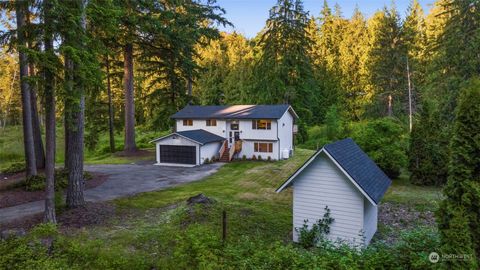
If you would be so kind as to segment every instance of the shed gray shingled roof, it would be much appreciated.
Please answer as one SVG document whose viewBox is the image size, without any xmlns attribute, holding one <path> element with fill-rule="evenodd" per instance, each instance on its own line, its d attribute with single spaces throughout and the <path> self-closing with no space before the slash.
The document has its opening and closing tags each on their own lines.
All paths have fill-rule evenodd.
<svg viewBox="0 0 480 270">
<path fill-rule="evenodd" d="M 326 150 L 337 162 L 355 181 L 370 197 L 373 200 L 377 203 L 379 202 L 391 184 L 391 180 L 389 178 L 368 156 L 350 137 L 324 146 Z"/>
<path fill-rule="evenodd" d="M 318 151 L 309 159 L 277 189 L 278 193 L 293 183 L 295 177 L 303 171 L 320 153 L 324 151 L 333 158 L 336 162 L 375 203 L 378 204 L 390 185 L 391 185 L 391 180 L 385 174 L 351 138 L 347 138 L 324 146 L 323 148 Z"/>
<path fill-rule="evenodd" d="M 174 119 L 207 119 L 211 118 L 218 119 L 280 119 L 287 110 L 292 110 L 293 116 L 298 117 L 288 104 L 282 104 L 280 105 L 246 105 L 216 106 L 196 106 L 188 105 L 170 117 Z"/>
</svg>

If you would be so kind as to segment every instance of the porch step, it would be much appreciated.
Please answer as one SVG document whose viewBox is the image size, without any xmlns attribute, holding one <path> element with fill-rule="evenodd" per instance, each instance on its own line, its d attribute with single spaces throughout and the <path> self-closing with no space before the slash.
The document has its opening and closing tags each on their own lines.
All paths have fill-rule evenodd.
<svg viewBox="0 0 480 270">
<path fill-rule="evenodd" d="M 222 162 L 229 162 L 229 152 L 230 148 L 226 148 L 223 154 L 220 158 L 219 161 Z"/>
</svg>

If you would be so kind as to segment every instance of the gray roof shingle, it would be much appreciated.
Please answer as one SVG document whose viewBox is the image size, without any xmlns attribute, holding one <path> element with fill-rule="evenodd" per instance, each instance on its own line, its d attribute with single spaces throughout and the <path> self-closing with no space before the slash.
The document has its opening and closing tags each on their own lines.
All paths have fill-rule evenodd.
<svg viewBox="0 0 480 270">
<path fill-rule="evenodd" d="M 391 185 L 391 180 L 385 174 L 351 138 L 347 138 L 333 143 L 328 144 L 314 154 L 277 189 L 276 192 L 280 192 L 292 184 L 300 173 L 314 160 L 318 157 L 320 153 L 324 152 L 333 158 L 338 165 L 347 173 L 372 201 L 378 204 L 390 185 Z"/>
<path fill-rule="evenodd" d="M 199 130 L 192 130 L 176 132 L 176 134 L 183 136 L 192 140 L 200 143 L 201 144 L 206 144 L 208 143 L 221 141 L 225 140 L 225 138 L 209 132 L 202 129 L 197 129 Z"/>
<path fill-rule="evenodd" d="M 377 166 L 373 160 L 372 161 L 350 137 L 324 146 L 324 148 L 336 161 L 367 194 L 371 199 L 377 203 L 379 202 L 388 188 L 391 184 L 391 181 L 385 173 Z"/>
<path fill-rule="evenodd" d="M 210 118 L 223 119 L 278 119 L 282 117 L 285 112 L 291 108 L 290 105 L 284 104 L 278 105 L 237 105 L 225 106 L 221 105 L 215 106 L 198 106 L 188 105 L 170 117 L 174 119 L 206 119 Z M 293 113 L 296 117 L 294 111 Z"/>
</svg>

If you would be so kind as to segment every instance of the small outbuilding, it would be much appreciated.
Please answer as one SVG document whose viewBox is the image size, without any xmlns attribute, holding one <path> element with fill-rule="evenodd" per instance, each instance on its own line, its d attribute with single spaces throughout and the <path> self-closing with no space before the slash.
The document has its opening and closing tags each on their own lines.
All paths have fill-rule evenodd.
<svg viewBox="0 0 480 270">
<path fill-rule="evenodd" d="M 391 180 L 384 173 L 361 149 L 352 139 L 348 138 L 324 146 L 310 158 L 276 190 L 277 194 L 291 185 L 293 189 L 293 240 L 298 243 L 299 235 L 296 229 L 301 228 L 305 222 L 310 226 L 323 217 L 326 205 L 331 211 L 331 216 L 335 220 L 330 226 L 328 237 L 331 241 L 341 240 L 352 245 L 368 245 L 377 229 L 378 204 L 391 184 Z"/>
</svg>

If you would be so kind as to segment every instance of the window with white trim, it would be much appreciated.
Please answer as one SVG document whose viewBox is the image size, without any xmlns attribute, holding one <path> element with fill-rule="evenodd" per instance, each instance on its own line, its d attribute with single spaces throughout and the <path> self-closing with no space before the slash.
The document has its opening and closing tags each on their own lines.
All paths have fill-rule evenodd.
<svg viewBox="0 0 480 270">
<path fill-rule="evenodd" d="M 273 143 L 267 143 L 259 142 L 255 142 L 254 145 L 254 152 L 271 153 L 273 152 Z"/>
<path fill-rule="evenodd" d="M 207 119 L 206 122 L 206 126 L 217 126 L 217 122 L 216 119 Z"/>
<path fill-rule="evenodd" d="M 183 122 L 183 126 L 193 126 L 193 120 L 191 119 L 184 119 Z"/>
<path fill-rule="evenodd" d="M 263 130 L 271 130 L 271 120 L 259 119 L 257 120 L 252 120 L 252 129 Z"/>
</svg>

